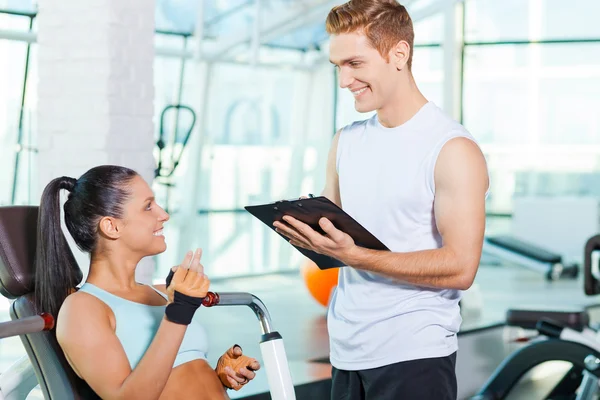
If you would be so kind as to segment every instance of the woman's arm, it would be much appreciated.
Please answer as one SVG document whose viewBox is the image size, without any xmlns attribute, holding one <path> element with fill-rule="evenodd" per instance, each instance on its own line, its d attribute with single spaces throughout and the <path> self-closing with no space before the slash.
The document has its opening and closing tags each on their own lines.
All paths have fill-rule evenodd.
<svg viewBox="0 0 600 400">
<path fill-rule="evenodd" d="M 57 324 L 57 339 L 69 361 L 79 376 L 86 381 L 95 392 L 103 399 L 158 399 L 165 386 L 187 327 L 163 319 L 155 337 L 144 356 L 132 372 L 124 350 L 112 327 L 104 304 L 87 293 L 78 293 L 68 297 L 62 307 Z"/>
<path fill-rule="evenodd" d="M 82 292 L 67 297 L 60 310 L 57 325 L 57 339 L 74 370 L 102 399 L 159 399 L 171 373 L 176 356 L 189 323 L 202 298 L 206 296 L 210 282 L 204 274 L 203 267 L 200 263 L 201 251 L 198 250 L 195 255 L 188 253 L 180 266 L 175 269 L 167 291 L 169 300 L 165 315 L 153 340 L 139 363 L 132 371 L 123 347 L 115 333 L 105 304 L 89 294 Z"/>
</svg>

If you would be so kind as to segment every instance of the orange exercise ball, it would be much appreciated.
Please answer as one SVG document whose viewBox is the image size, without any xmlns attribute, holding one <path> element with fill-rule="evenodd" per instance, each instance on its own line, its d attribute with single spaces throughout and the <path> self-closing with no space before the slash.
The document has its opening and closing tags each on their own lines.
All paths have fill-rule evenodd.
<svg viewBox="0 0 600 400">
<path fill-rule="evenodd" d="M 301 273 L 305 283 L 305 285 L 311 295 L 317 302 L 326 307 L 327 307 L 331 295 L 338 282 L 338 268 L 322 270 L 312 261 L 309 260 L 301 265 Z"/>
</svg>

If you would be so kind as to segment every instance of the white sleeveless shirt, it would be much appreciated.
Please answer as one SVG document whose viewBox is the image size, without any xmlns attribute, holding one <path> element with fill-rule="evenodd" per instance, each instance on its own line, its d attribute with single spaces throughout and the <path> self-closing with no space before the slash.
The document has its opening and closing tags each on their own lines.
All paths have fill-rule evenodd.
<svg viewBox="0 0 600 400">
<path fill-rule="evenodd" d="M 434 167 L 441 149 L 448 140 L 457 137 L 464 137 L 474 140 L 464 127 L 444 114 L 434 103 L 428 102 L 408 121 L 399 127 L 387 128 L 379 123 L 376 114 L 368 120 L 353 123 L 341 130 L 337 150 L 337 168 L 342 208 L 394 252 L 409 252 L 442 247 L 442 241 L 436 226 L 433 204 L 435 191 L 434 178 Z M 457 333 L 462 321 L 458 304 L 462 293 L 457 290 L 424 288 L 386 278 L 381 275 L 348 267 L 340 268 L 338 285 L 331 299 L 328 311 L 328 328 L 330 339 L 330 357 L 332 365 L 338 369 L 351 370 L 369 369 L 408 360 L 447 356 L 457 350 Z"/>
</svg>

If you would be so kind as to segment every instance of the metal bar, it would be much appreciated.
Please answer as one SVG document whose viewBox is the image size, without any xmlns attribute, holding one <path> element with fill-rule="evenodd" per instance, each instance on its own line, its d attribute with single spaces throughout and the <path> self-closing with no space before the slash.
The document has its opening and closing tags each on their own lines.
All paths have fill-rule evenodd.
<svg viewBox="0 0 600 400">
<path fill-rule="evenodd" d="M 252 33 L 250 45 L 251 51 L 251 65 L 256 65 L 259 61 L 260 50 L 261 42 L 260 44 L 261 36 L 261 9 L 262 5 L 261 0 L 255 0 L 254 17 Z"/>
<path fill-rule="evenodd" d="M 302 25 L 306 25 L 314 20 L 318 20 L 323 18 L 320 8 L 330 4 L 332 0 L 314 0 L 304 9 L 293 15 L 288 14 L 284 17 L 274 22 L 260 31 L 261 39 L 261 43 L 270 41 L 272 37 L 278 37 L 293 30 Z M 250 43 L 252 39 L 253 33 L 251 33 L 241 36 L 220 44 L 217 51 L 212 55 L 212 59 L 220 59 L 237 46 Z"/>
<path fill-rule="evenodd" d="M 222 13 L 217 15 L 211 19 L 205 22 L 205 25 L 208 26 L 212 25 L 228 17 L 241 11 L 245 8 L 253 4 L 255 2 L 252 0 L 250 0 L 246 2 L 235 7 L 232 7 Z"/>
<path fill-rule="evenodd" d="M 284 50 L 295 51 L 299 52 L 304 53 L 308 52 L 311 49 L 308 47 L 298 47 L 273 43 L 264 43 L 260 46 L 264 47 L 279 50 Z"/>
<path fill-rule="evenodd" d="M 217 293 L 209 292 L 203 303 L 204 307 L 221 306 L 247 306 L 252 309 L 260 323 L 262 334 L 267 334 L 272 332 L 271 319 L 269 312 L 263 302 L 253 294 L 244 292 L 219 292 Z"/>
<path fill-rule="evenodd" d="M 197 227 L 194 220 L 194 210 L 196 207 L 196 200 L 201 192 L 201 185 L 203 177 L 202 170 L 202 156 L 203 150 L 206 140 L 207 116 L 210 111 L 210 98 L 214 71 L 212 63 L 199 63 L 198 66 L 203 66 L 203 79 L 202 90 L 191 92 L 195 96 L 199 96 L 199 100 L 195 100 L 193 104 L 199 104 L 199 112 L 197 133 L 191 143 L 189 156 L 190 160 L 189 185 L 185 186 L 190 196 L 184 196 L 180 205 L 181 212 L 177 218 L 183 239 L 178 242 L 178 248 L 185 253 L 190 243 L 187 239 L 194 236 L 200 230 L 199 234 L 202 236 L 205 224 L 200 224 Z"/>
<path fill-rule="evenodd" d="M 507 45 L 519 45 L 542 44 L 573 44 L 596 43 L 600 43 L 600 38 L 574 38 L 572 39 L 552 39 L 530 40 L 520 40 L 498 41 L 481 41 L 465 42 L 464 45 L 467 46 L 484 46 Z"/>
<path fill-rule="evenodd" d="M 23 129 L 23 123 L 24 111 L 27 87 L 30 58 L 31 44 L 29 41 L 27 45 L 23 83 L 21 99 L 17 137 L 17 147 L 14 166 L 11 199 L 11 204 L 15 204 L 18 176 L 20 157 L 22 151 Z M 29 31 L 32 32 L 34 17 L 30 17 Z"/>
<path fill-rule="evenodd" d="M 338 72 L 337 68 L 332 68 L 333 72 L 334 79 L 333 82 L 333 127 L 332 136 L 333 134 L 334 136 L 337 131 L 337 125 L 338 103 Z"/>
<path fill-rule="evenodd" d="M 0 29 L 0 39 L 19 41 L 33 43 L 37 41 L 37 34 L 34 32 L 28 31 L 30 32 L 13 30 Z"/>
<path fill-rule="evenodd" d="M 193 36 L 193 32 L 176 31 L 164 30 L 160 30 L 159 29 L 155 30 L 156 35 L 157 34 L 166 35 L 178 36 L 187 37 Z"/>
<path fill-rule="evenodd" d="M 230 213 L 235 214 L 244 213 L 248 212 L 244 209 L 239 208 L 241 209 L 200 209 L 196 212 L 201 215 L 206 214 L 217 214 Z"/>
<path fill-rule="evenodd" d="M 461 25 L 462 30 L 461 34 L 462 40 L 460 51 L 461 52 L 460 56 L 461 58 L 460 65 L 460 74 L 459 78 L 460 82 L 460 86 L 459 95 L 460 99 L 459 106 L 460 106 L 459 113 L 459 123 L 464 125 L 464 94 L 465 84 L 464 79 L 465 67 L 464 69 L 465 61 L 465 43 L 464 39 L 466 34 L 466 8 L 465 4 L 461 4 L 462 8 L 461 10 L 462 14 L 462 18 Z"/>
<path fill-rule="evenodd" d="M 441 43 L 426 43 L 422 44 L 414 44 L 413 48 L 439 48 L 443 46 Z"/>
<path fill-rule="evenodd" d="M 16 10 L 0 9 L 0 14 L 5 14 L 17 16 L 22 16 L 26 17 L 35 18 L 37 15 L 37 11 L 22 11 Z"/>
<path fill-rule="evenodd" d="M 498 212 L 486 212 L 486 217 L 497 218 L 512 218 L 512 213 L 507 213 L 509 212 L 504 213 Z"/>
<path fill-rule="evenodd" d="M 176 105 L 182 105 L 183 90 L 185 78 L 186 57 L 181 57 L 179 81 L 177 91 L 177 96 Z M 174 131 L 172 134 L 173 139 L 172 141 L 172 145 L 175 146 L 179 126 L 180 108 L 176 108 L 176 115 L 174 123 Z M 186 35 L 183 39 L 183 51 L 187 50 L 188 37 Z M 173 153 L 172 155 L 171 160 L 173 164 L 174 162 Z"/>
<path fill-rule="evenodd" d="M 41 314 L 34 316 L 16 319 L 16 320 L 4 322 L 0 323 L 0 338 L 5 338 L 20 335 L 35 333 L 49 330 L 54 327 L 54 318 L 49 314 Z"/>
<path fill-rule="evenodd" d="M 460 61 L 460 45 L 463 39 L 458 32 L 460 22 L 457 7 L 457 3 L 451 2 L 441 11 L 444 20 L 443 65 L 443 100 L 444 108 L 451 117 L 457 119 L 459 118 L 459 100 L 458 91 L 460 90 L 458 77 L 460 65 L 458 65 Z"/>
<path fill-rule="evenodd" d="M 157 45 L 155 54 L 159 56 L 179 58 L 181 57 L 190 58 L 194 57 L 194 53 L 190 50 L 183 52 L 183 50 L 164 47 L 158 47 Z M 270 63 L 260 62 L 255 65 L 262 68 L 272 68 L 280 70 L 283 67 L 293 70 L 308 71 L 313 69 L 313 65 L 304 65 L 279 63 Z M 213 59 L 204 55 L 201 60 L 211 63 L 217 62 L 221 64 L 248 65 L 252 64 L 248 61 L 243 61 L 223 58 L 218 60 Z"/>
<path fill-rule="evenodd" d="M 203 1 L 199 3 L 198 11 L 196 15 L 196 25 L 194 29 L 194 33 L 197 39 L 195 45 L 195 57 L 197 60 L 201 60 L 203 56 L 203 48 L 205 36 L 205 23 L 204 14 L 205 10 L 206 2 Z"/>
</svg>

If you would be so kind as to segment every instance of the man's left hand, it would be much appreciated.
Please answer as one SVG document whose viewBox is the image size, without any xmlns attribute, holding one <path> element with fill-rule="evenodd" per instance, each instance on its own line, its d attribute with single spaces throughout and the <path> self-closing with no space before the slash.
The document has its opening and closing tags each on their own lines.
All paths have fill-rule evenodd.
<svg viewBox="0 0 600 400">
<path fill-rule="evenodd" d="M 308 225 L 290 216 L 283 216 L 284 223 L 277 221 L 273 224 L 277 232 L 289 238 L 291 244 L 299 247 L 332 257 L 346 263 L 349 255 L 357 248 L 354 241 L 349 235 L 337 229 L 329 219 L 322 217 L 319 221 L 319 225 L 325 233 L 321 234 L 313 229 Z"/>
</svg>

